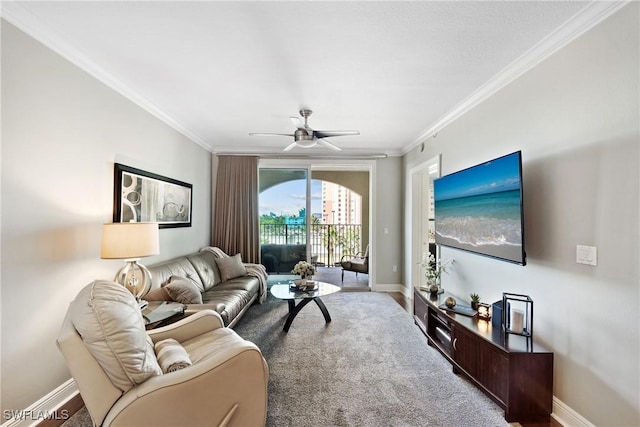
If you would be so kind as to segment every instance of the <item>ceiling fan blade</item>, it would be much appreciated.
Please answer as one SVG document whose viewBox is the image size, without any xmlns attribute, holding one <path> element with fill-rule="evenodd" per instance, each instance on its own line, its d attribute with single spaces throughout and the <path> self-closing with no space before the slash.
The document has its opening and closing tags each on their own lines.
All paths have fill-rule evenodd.
<svg viewBox="0 0 640 427">
<path fill-rule="evenodd" d="M 341 151 L 341 148 L 323 139 L 319 138 L 318 137 L 317 141 L 324 146 L 337 151 Z"/>
<path fill-rule="evenodd" d="M 314 131 L 314 134 L 319 138 L 323 138 L 341 136 L 356 135 L 360 135 L 359 131 Z"/>
<path fill-rule="evenodd" d="M 254 136 L 254 135 L 261 136 L 285 136 L 291 137 L 295 136 L 292 134 L 274 133 L 249 133 L 249 135 Z"/>
<path fill-rule="evenodd" d="M 297 145 L 296 142 L 293 142 L 293 143 L 284 148 L 283 151 L 289 151 L 295 147 Z"/>
<path fill-rule="evenodd" d="M 303 121 L 298 117 L 290 117 L 290 119 L 294 126 L 298 129 L 305 129 L 305 126 Z"/>
</svg>

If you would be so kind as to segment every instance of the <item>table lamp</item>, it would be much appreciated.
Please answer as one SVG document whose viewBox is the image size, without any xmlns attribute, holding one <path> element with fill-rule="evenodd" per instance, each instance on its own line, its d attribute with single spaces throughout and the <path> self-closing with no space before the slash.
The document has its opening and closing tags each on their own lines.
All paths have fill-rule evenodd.
<svg viewBox="0 0 640 427">
<path fill-rule="evenodd" d="M 151 274 L 146 267 L 137 262 L 140 258 L 159 254 L 159 229 L 157 223 L 112 223 L 103 225 L 101 259 L 124 259 L 126 263 L 124 267 L 116 273 L 115 281 L 126 287 L 138 300 L 147 292 L 151 285 Z"/>
</svg>

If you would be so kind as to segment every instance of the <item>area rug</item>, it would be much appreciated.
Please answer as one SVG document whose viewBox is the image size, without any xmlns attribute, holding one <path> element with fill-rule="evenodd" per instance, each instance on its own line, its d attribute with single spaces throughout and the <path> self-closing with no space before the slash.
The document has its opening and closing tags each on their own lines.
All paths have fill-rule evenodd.
<svg viewBox="0 0 640 427">
<path fill-rule="evenodd" d="M 510 426 L 503 418 L 503 411 L 475 387 L 452 372 L 452 367 L 437 351 L 427 345 L 426 339 L 414 324 L 411 316 L 386 294 L 373 292 L 341 292 L 323 298 L 333 320 L 326 325 L 319 308 L 311 302 L 298 314 L 288 333 L 281 331 L 288 313 L 287 303 L 270 297 L 265 304 L 253 306 L 235 327 L 238 334 L 259 345 L 270 369 L 267 426 L 478 426 Z"/>
</svg>

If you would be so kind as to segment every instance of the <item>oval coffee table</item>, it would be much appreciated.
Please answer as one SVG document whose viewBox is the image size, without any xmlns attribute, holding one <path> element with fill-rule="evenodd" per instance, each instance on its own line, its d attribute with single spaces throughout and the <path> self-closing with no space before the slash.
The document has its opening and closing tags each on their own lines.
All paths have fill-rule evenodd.
<svg viewBox="0 0 640 427">
<path fill-rule="evenodd" d="M 331 318 L 327 309 L 320 297 L 325 296 L 340 291 L 340 287 L 324 282 L 318 282 L 317 289 L 305 291 L 291 290 L 292 283 L 280 284 L 275 284 L 271 286 L 270 292 L 276 299 L 287 300 L 289 308 L 289 313 L 283 329 L 287 333 L 293 321 L 302 308 L 312 301 L 316 303 L 320 309 L 327 324 L 330 322 Z M 296 305 L 296 299 L 298 302 Z"/>
</svg>

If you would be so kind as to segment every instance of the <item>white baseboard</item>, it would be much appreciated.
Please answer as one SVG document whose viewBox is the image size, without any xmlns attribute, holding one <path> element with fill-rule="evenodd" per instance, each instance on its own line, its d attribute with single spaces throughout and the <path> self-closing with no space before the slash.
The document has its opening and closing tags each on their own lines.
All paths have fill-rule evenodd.
<svg viewBox="0 0 640 427">
<path fill-rule="evenodd" d="M 413 293 L 411 288 L 407 288 L 403 286 L 400 292 L 407 298 L 411 300 L 413 300 Z"/>
<path fill-rule="evenodd" d="M 6 422 L 2 424 L 2 427 L 20 427 L 35 426 L 47 418 L 52 417 L 57 417 L 57 419 L 66 419 L 69 417 L 65 414 L 56 413 L 56 410 L 78 394 L 78 389 L 73 379 L 70 379 L 61 385 L 24 410 L 6 410 L 3 414 L 3 418 L 9 418 Z"/>
<path fill-rule="evenodd" d="M 590 422 L 574 410 L 559 399 L 554 396 L 552 404 L 552 417 L 563 426 L 568 427 L 595 427 L 595 425 Z"/>
<path fill-rule="evenodd" d="M 406 288 L 401 284 L 376 284 L 372 286 L 372 291 L 377 292 L 400 292 L 407 296 L 406 292 Z"/>
</svg>

